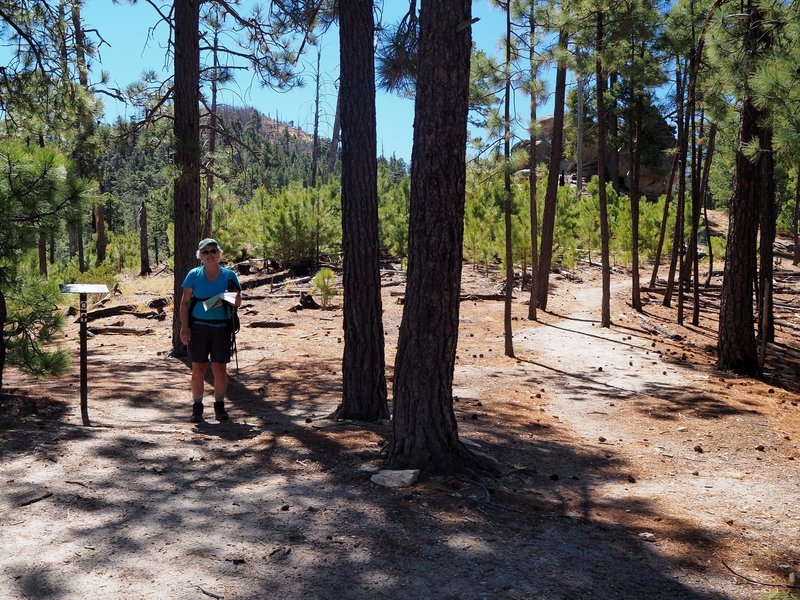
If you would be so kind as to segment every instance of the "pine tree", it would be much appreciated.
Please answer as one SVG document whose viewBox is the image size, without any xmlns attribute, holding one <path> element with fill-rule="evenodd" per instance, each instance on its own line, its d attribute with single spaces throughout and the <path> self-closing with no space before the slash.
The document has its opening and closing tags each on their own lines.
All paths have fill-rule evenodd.
<svg viewBox="0 0 800 600">
<path fill-rule="evenodd" d="M 389 417 L 385 374 L 384 339 L 380 285 L 378 235 L 377 155 L 372 0 L 341 0 L 339 7 L 341 56 L 341 74 L 340 78 L 342 133 L 342 204 L 344 315 L 343 396 L 335 414 L 341 418 L 373 421 Z"/>
<path fill-rule="evenodd" d="M 719 368 L 745 375 L 755 375 L 760 371 L 753 321 L 753 284 L 756 274 L 756 244 L 761 206 L 759 185 L 760 169 L 748 149 L 758 145 L 762 134 L 761 127 L 765 114 L 755 104 L 750 84 L 745 74 L 741 87 L 739 134 L 737 144 L 733 194 L 729 210 L 729 232 L 722 290 L 719 323 L 719 336 L 717 346 Z M 751 73 L 760 54 L 769 43 L 769 35 L 765 28 L 763 13 L 755 1 L 749 0 L 744 11 L 741 58 L 746 66 L 745 73 Z"/>
<path fill-rule="evenodd" d="M 420 18 L 420 37 L 413 149 L 407 289 L 395 363 L 394 396 L 394 436 L 388 463 L 396 468 L 418 468 L 429 473 L 462 470 L 470 460 L 470 453 L 459 441 L 453 405 L 452 386 L 458 330 L 464 208 L 469 73 L 471 41 L 471 0 L 423 0 Z"/>
</svg>

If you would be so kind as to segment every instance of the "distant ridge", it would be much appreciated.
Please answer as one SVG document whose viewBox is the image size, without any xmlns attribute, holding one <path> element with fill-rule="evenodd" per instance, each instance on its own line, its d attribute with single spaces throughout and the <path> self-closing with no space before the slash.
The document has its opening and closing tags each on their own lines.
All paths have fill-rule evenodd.
<svg viewBox="0 0 800 600">
<path fill-rule="evenodd" d="M 314 136 L 295 126 L 293 122 L 285 123 L 271 118 L 264 115 L 254 107 L 237 107 L 222 105 L 217 107 L 218 116 L 228 124 L 239 119 L 245 128 L 250 124 L 255 115 L 260 119 L 260 131 L 262 136 L 271 143 L 277 143 L 281 141 L 285 131 L 288 131 L 290 137 L 298 141 L 303 149 L 310 151 Z M 320 138 L 320 144 L 328 144 L 327 140 Z"/>
</svg>

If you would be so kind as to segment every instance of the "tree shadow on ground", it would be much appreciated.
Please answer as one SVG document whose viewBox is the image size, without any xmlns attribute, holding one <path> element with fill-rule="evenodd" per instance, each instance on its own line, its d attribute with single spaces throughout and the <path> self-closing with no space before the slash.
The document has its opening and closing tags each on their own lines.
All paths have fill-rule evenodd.
<svg viewBox="0 0 800 600">
<path fill-rule="evenodd" d="M 557 439 L 547 427 L 521 423 L 501 427 L 479 421 L 468 428 L 481 436 L 483 446 L 515 472 L 500 480 L 476 483 L 462 477 L 429 479 L 413 489 L 389 490 L 372 485 L 368 477 L 382 466 L 389 427 L 319 420 L 334 409 L 341 391 L 336 362 L 271 361 L 269 374 L 247 369 L 230 383 L 232 422 L 186 424 L 189 373 L 178 361 L 166 361 L 156 370 L 149 364 L 96 360 L 93 365 L 93 394 L 102 427 L 77 428 L 60 420 L 40 431 L 32 421 L 21 420 L 10 436 L 16 440 L 32 436 L 55 452 L 81 453 L 85 471 L 70 474 L 68 483 L 59 472 L 39 483 L 53 492 L 53 497 L 17 517 L 44 527 L 43 544 L 61 543 L 57 554 L 43 558 L 8 555 L 2 561 L 13 594 L 49 598 L 80 595 L 89 581 L 103 581 L 105 597 L 129 597 L 133 595 L 254 597 L 377 598 L 416 597 L 572 598 L 577 597 L 636 598 L 646 589 L 648 598 L 724 598 L 697 579 L 687 584 L 672 578 L 670 562 L 655 545 L 640 541 L 638 530 L 624 515 L 654 520 L 658 510 L 648 501 L 599 496 L 594 489 L 611 478 L 624 478 L 625 465 L 611 448 L 602 453 Z M 695 553 L 714 544 L 715 531 L 702 531 L 685 522 L 663 522 L 663 530 L 687 549 L 683 559 L 696 565 Z M 6 503 L 15 503 L 14 485 L 2 492 Z M 117 415 L 111 404 L 128 406 L 129 412 Z M 146 374 L 148 390 L 132 385 Z M 458 408 L 458 418 L 466 422 L 470 415 Z M 92 467 L 102 457 L 102 469 Z M 589 378 L 579 385 L 595 385 Z"/>
</svg>

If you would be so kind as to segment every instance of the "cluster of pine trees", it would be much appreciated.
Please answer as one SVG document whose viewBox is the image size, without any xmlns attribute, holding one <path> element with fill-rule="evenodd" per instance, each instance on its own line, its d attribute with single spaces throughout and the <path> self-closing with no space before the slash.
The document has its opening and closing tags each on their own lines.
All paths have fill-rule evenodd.
<svg viewBox="0 0 800 600">
<path fill-rule="evenodd" d="M 59 328 L 57 282 L 110 280 L 123 269 L 151 273 L 151 261 L 172 266 L 176 295 L 184 273 L 194 265 L 197 239 L 213 235 L 224 247 L 260 255 L 296 269 L 313 269 L 323 255 L 340 257 L 345 300 L 342 417 L 370 420 L 388 416 L 378 265 L 382 254 L 394 255 L 407 265 L 407 294 L 395 366 L 391 464 L 436 470 L 462 468 L 478 459 L 459 444 L 452 406 L 452 381 L 458 326 L 460 273 L 463 258 L 485 265 L 499 257 L 506 269 L 505 351 L 512 357 L 511 292 L 518 270 L 531 272 L 529 318 L 546 305 L 551 265 L 597 256 L 603 268 L 602 326 L 610 326 L 610 269 L 613 261 L 631 267 L 631 306 L 640 311 L 640 264 L 646 259 L 666 267 L 665 305 L 677 298 L 680 323 L 686 298 L 693 298 L 693 321 L 699 320 L 700 242 L 710 238 L 704 210 L 711 206 L 730 210 L 718 347 L 719 367 L 756 375 L 764 366 L 755 338 L 772 339 L 772 247 L 778 225 L 792 229 L 798 260 L 797 225 L 800 197 L 800 87 L 797 76 L 800 6 L 775 0 L 710 1 L 680 0 L 667 7 L 645 0 L 618 3 L 529 0 L 494 1 L 506 17 L 501 59 L 473 49 L 471 0 L 421 0 L 398 24 L 376 26 L 373 0 L 301 0 L 271 4 L 246 15 L 239 3 L 193 0 L 166 2 L 153 18 L 168 25 L 173 76 L 160 82 L 151 74 L 122 91 L 93 76 L 92 63 L 103 41 L 101 29 L 83 23 L 82 0 L 0 0 L 0 32 L 7 53 L 0 77 L 0 212 L 0 389 L 6 357 L 34 372 L 57 372 L 67 365 L 65 353 L 42 350 Z M 296 60 L 337 22 L 340 35 L 339 95 L 332 140 L 318 136 L 319 108 L 311 134 L 266 119 L 256 110 L 220 106 L 216 97 L 242 64 L 264 85 L 278 90 L 297 85 Z M 375 94 L 377 85 L 416 97 L 412 164 L 376 156 Z M 540 78 L 546 65 L 556 70 L 550 139 L 541 139 L 537 110 L 548 91 Z M 121 98 L 139 108 L 136 119 L 102 124 L 102 96 Z M 668 184 L 657 202 L 642 202 L 642 170 L 660 175 Z M 674 123 L 674 140 L 656 142 L 654 123 Z M 565 157 L 575 163 L 577 188 L 562 186 Z M 513 106 L 514 89 L 521 86 L 531 99 L 528 107 Z M 468 144 L 468 122 L 487 135 Z M 183 352 L 174 320 L 173 352 Z M 546 140 L 546 156 L 536 149 Z"/>
</svg>

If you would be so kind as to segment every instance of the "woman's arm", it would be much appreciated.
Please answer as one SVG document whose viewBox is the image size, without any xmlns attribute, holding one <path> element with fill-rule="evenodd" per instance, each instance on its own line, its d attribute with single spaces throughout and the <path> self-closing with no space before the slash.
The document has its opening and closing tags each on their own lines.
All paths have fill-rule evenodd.
<svg viewBox="0 0 800 600">
<path fill-rule="evenodd" d="M 193 288 L 183 288 L 180 305 L 180 321 L 181 325 L 180 332 L 180 338 L 183 344 L 188 344 L 189 343 L 191 336 L 189 325 L 189 306 L 193 292 Z"/>
</svg>

